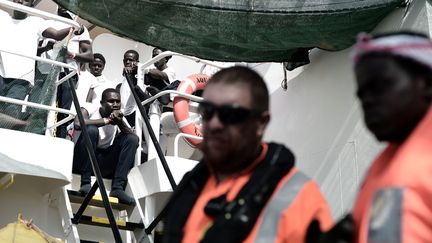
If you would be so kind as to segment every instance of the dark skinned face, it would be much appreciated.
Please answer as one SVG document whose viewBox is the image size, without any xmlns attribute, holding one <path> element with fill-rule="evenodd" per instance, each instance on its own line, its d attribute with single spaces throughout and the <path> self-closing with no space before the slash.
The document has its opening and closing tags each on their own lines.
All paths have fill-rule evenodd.
<svg viewBox="0 0 432 243">
<path fill-rule="evenodd" d="M 136 68 L 139 60 L 138 61 L 138 56 L 133 53 L 129 52 L 125 54 L 124 53 L 123 60 L 123 65 L 127 68 L 133 69 Z"/>
<path fill-rule="evenodd" d="M 154 66 L 159 70 L 163 70 L 168 60 L 166 59 L 168 58 L 162 58 L 162 59 L 154 63 Z M 154 49 L 152 53 L 152 58 L 153 58 L 160 54 L 161 52 L 162 54 L 162 50 L 158 49 Z"/>
<path fill-rule="evenodd" d="M 89 64 L 89 68 L 91 73 L 96 77 L 101 76 L 104 69 L 105 65 L 101 59 L 97 58 L 95 58 L 94 61 Z"/>
<path fill-rule="evenodd" d="M 120 94 L 115 92 L 110 92 L 106 94 L 106 96 L 101 101 L 101 114 L 103 117 L 107 117 L 108 116 L 115 110 L 119 110 L 120 108 L 120 104 L 121 100 L 120 98 Z"/>
<path fill-rule="evenodd" d="M 402 66 L 391 57 L 385 56 L 370 56 L 361 59 L 355 69 L 356 78 L 358 86 L 357 95 L 361 102 L 363 109 L 365 122 L 370 131 L 374 134 L 379 141 L 387 141 L 399 143 L 403 142 L 416 126 L 426 113 L 430 104 L 426 89 L 426 81 L 409 74 Z"/>
</svg>

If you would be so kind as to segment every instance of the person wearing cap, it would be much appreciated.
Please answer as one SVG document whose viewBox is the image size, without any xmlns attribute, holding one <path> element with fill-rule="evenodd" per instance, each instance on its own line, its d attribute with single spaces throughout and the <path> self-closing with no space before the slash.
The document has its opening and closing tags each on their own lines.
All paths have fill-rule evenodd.
<svg viewBox="0 0 432 243">
<path fill-rule="evenodd" d="M 264 81 L 258 73 L 246 67 L 238 66 L 221 70 L 211 77 L 203 94 L 204 101 L 200 103 L 198 108 L 203 120 L 203 140 L 201 146 L 203 160 L 183 178 L 166 207 L 167 213 L 164 222 L 163 242 L 171 243 L 178 242 L 264 242 L 268 243 L 275 242 L 298 243 L 303 242 L 308 225 L 312 219 L 317 218 L 325 230 L 333 224 L 329 208 L 316 183 L 296 168 L 294 154 L 282 144 L 262 142 L 262 137 L 270 119 L 268 90 Z"/>
<path fill-rule="evenodd" d="M 367 127 L 379 141 L 389 143 L 371 165 L 358 195 L 352 214 L 352 221 L 349 216 L 340 222 L 330 231 L 320 235 L 310 242 L 358 242 L 427 243 L 432 242 L 432 188 L 431 184 L 432 160 L 432 42 L 426 35 L 408 32 L 400 32 L 371 37 L 364 34 L 360 36 L 353 52 L 355 77 L 357 82 L 357 95 L 362 105 L 365 123 Z"/>
</svg>

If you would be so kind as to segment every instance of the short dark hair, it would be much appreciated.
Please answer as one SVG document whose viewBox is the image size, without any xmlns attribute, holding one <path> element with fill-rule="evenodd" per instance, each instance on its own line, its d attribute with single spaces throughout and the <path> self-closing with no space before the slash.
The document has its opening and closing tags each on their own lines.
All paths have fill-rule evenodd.
<svg viewBox="0 0 432 243">
<path fill-rule="evenodd" d="M 158 47 L 154 47 L 152 51 L 153 53 L 155 50 L 159 50 L 163 52 L 167 51 L 167 49 Z M 172 56 L 168 56 L 166 57 L 165 57 L 167 61 L 172 58 Z"/>
<path fill-rule="evenodd" d="M 235 66 L 220 70 L 212 76 L 208 82 L 208 85 L 219 83 L 225 84 L 227 85 L 240 83 L 249 85 L 252 103 L 252 108 L 260 112 L 269 111 L 269 95 L 267 87 L 265 82 L 261 76 L 255 71 L 247 67 L 243 66 Z"/>
<path fill-rule="evenodd" d="M 106 63 L 106 61 L 104 56 L 100 53 L 95 53 L 94 55 L 94 59 L 98 58 L 99 59 L 103 62 L 104 66 Z"/>
<path fill-rule="evenodd" d="M 101 100 L 106 101 L 108 94 L 109 93 L 116 93 L 120 95 L 120 92 L 117 90 L 113 88 L 108 88 L 104 90 L 101 97 Z"/>
<path fill-rule="evenodd" d="M 137 56 L 138 61 L 139 59 L 139 53 L 136 51 L 132 49 L 128 50 L 123 54 L 126 55 L 127 53 L 131 53 Z"/>
</svg>

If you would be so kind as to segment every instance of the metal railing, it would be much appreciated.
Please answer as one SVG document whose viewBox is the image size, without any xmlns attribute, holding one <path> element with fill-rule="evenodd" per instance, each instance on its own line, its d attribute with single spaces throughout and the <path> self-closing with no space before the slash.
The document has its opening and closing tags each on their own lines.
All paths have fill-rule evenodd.
<svg viewBox="0 0 432 243">
<path fill-rule="evenodd" d="M 201 137 L 188 134 L 184 133 L 180 133 L 176 135 L 174 141 L 174 151 L 173 156 L 175 157 L 179 157 L 178 147 L 179 145 L 179 139 L 183 137 L 190 138 L 198 140 L 202 140 L 203 138 Z"/>
</svg>

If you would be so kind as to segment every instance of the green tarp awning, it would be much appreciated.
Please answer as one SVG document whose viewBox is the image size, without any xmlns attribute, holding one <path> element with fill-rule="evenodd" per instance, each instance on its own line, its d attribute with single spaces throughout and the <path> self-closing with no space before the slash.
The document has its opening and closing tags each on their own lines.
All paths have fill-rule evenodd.
<svg viewBox="0 0 432 243">
<path fill-rule="evenodd" d="M 94 24 L 108 29 L 117 34 L 154 46 L 162 47 L 169 50 L 210 60 L 227 61 L 244 61 L 249 62 L 290 61 L 295 51 L 316 47 L 327 50 L 341 50 L 352 45 L 358 32 L 371 30 L 390 12 L 403 4 L 404 0 L 247 0 L 179 0 L 175 1 L 165 0 L 55 0 L 56 2 Z"/>
</svg>

